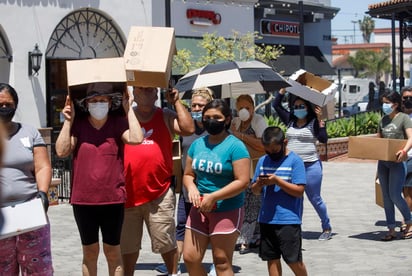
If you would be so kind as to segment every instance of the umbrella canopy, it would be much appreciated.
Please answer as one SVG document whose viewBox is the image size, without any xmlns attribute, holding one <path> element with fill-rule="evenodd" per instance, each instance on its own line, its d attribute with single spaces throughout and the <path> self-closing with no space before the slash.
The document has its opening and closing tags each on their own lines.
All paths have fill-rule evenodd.
<svg viewBox="0 0 412 276">
<path fill-rule="evenodd" d="M 251 94 L 263 93 L 266 91 L 274 91 L 284 87 L 292 86 L 283 77 L 269 66 L 259 61 L 248 61 L 244 62 L 238 61 L 230 61 L 217 64 L 210 64 L 192 71 L 183 76 L 177 83 L 175 87 L 180 91 L 183 92 L 203 87 L 211 87 L 221 86 L 222 93 L 221 97 L 232 97 L 236 94 L 250 93 Z M 233 93 L 234 90 L 239 91 L 245 91 Z M 229 91 L 224 93 L 223 91 Z"/>
</svg>

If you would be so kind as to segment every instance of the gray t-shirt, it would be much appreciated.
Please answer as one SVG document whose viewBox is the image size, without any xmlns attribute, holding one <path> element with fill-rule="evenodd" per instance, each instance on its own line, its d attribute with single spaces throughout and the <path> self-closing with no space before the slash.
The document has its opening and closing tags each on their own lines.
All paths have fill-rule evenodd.
<svg viewBox="0 0 412 276">
<path fill-rule="evenodd" d="M 381 120 L 378 126 L 378 131 L 381 135 L 383 138 L 398 139 L 407 139 L 407 137 L 405 131 L 408 128 L 412 128 L 412 122 L 407 114 L 400 112 L 392 119 L 387 115 L 384 116 Z"/>
<path fill-rule="evenodd" d="M 38 191 L 37 185 L 34 173 L 34 160 L 33 155 L 34 147 L 41 146 L 46 146 L 44 141 L 37 129 L 31 126 L 19 123 L 19 127 L 16 133 L 7 140 L 5 142 L 5 150 L 2 163 L 4 163 L 0 171 L 0 185 L 1 189 L 0 206 L 8 206 L 23 202 L 24 202 L 35 197 Z"/>
</svg>

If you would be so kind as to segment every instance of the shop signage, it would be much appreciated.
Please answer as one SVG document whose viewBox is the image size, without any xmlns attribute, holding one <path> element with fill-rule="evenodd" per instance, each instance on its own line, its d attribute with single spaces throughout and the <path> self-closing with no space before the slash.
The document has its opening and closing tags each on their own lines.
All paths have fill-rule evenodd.
<svg viewBox="0 0 412 276">
<path fill-rule="evenodd" d="M 294 38 L 299 38 L 300 33 L 299 30 L 299 23 L 297 22 L 284 21 L 270 20 L 261 20 L 260 27 L 262 36 L 263 35 L 276 36 L 280 36 Z"/>
<path fill-rule="evenodd" d="M 208 26 L 213 25 L 217 25 L 221 23 L 221 16 L 220 14 L 213 11 L 207 10 L 187 9 L 186 14 L 187 18 L 190 19 L 190 24 L 195 25 L 204 25 Z"/>
</svg>

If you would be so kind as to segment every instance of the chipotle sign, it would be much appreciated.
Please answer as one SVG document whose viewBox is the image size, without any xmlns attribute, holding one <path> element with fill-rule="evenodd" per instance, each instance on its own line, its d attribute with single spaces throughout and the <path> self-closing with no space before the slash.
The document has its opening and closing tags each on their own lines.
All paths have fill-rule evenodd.
<svg viewBox="0 0 412 276">
<path fill-rule="evenodd" d="M 261 32 L 262 35 L 279 36 L 297 38 L 299 38 L 300 33 L 299 30 L 299 23 L 295 22 L 286 21 L 268 20 L 261 20 L 260 24 Z"/>
</svg>

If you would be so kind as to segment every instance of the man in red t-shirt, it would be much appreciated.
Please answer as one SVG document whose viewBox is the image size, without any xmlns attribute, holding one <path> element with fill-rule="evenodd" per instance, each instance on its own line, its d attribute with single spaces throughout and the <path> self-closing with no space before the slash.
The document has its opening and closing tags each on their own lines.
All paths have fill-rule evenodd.
<svg viewBox="0 0 412 276">
<path fill-rule="evenodd" d="M 178 91 L 174 89 L 166 92 L 167 101 L 174 106 L 175 110 L 156 108 L 155 103 L 158 98 L 156 88 L 148 88 L 134 87 L 134 95 L 137 106 L 134 110 L 142 128 L 144 139 L 141 145 L 125 145 L 124 162 L 124 170 L 126 182 L 126 191 L 127 197 L 124 221 L 121 238 L 121 248 L 125 272 L 126 276 L 134 274 L 134 268 L 138 258 L 141 244 L 144 223 L 146 224 L 151 240 L 153 253 L 160 253 L 168 269 L 169 274 L 176 274 L 178 257 L 175 233 L 175 222 L 174 217 L 176 200 L 171 181 L 173 171 L 172 148 L 172 140 L 176 134 L 185 136 L 194 133 L 194 125 L 190 114 L 183 104 L 179 101 Z"/>
</svg>

